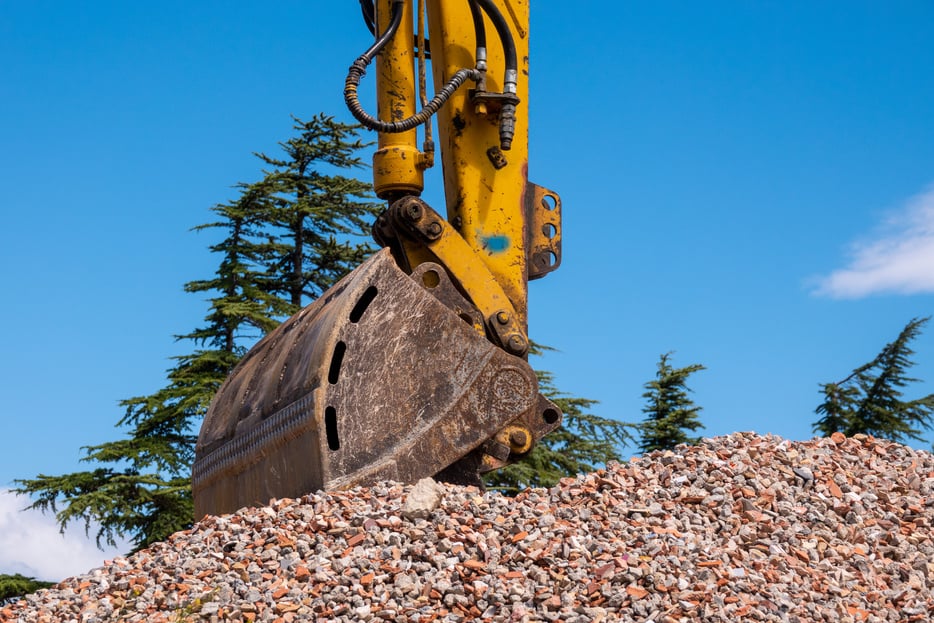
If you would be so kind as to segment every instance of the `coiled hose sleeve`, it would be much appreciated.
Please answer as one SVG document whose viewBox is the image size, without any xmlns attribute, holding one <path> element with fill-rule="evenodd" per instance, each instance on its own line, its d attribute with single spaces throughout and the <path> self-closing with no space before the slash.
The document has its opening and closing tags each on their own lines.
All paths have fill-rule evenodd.
<svg viewBox="0 0 934 623">
<path fill-rule="evenodd" d="M 457 89 L 468 80 L 479 81 L 482 73 L 474 69 L 460 69 L 449 80 L 422 109 L 415 114 L 403 120 L 390 122 L 384 121 L 372 116 L 365 111 L 359 101 L 357 94 L 357 88 L 369 61 L 362 56 L 354 62 L 350 69 L 345 83 L 344 94 L 346 103 L 352 115 L 362 124 L 369 129 L 389 133 L 398 133 L 407 131 L 425 123 L 438 111 Z"/>
<path fill-rule="evenodd" d="M 402 10 L 402 2 L 395 2 L 392 7 L 391 20 L 389 27 L 370 48 L 354 61 L 349 70 L 345 81 L 344 96 L 346 104 L 352 115 L 362 124 L 369 129 L 381 132 L 394 133 L 405 132 L 425 123 L 438 111 L 457 89 L 468 80 L 479 81 L 483 75 L 477 69 L 459 69 L 424 107 L 415 114 L 403 120 L 389 122 L 381 120 L 367 113 L 360 102 L 357 91 L 360 82 L 365 73 L 367 67 L 378 53 L 395 34 L 401 22 Z"/>
</svg>

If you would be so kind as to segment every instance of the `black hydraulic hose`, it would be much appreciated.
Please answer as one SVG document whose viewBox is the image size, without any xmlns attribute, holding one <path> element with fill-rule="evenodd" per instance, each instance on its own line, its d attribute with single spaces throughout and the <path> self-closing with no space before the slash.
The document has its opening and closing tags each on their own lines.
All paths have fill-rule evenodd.
<svg viewBox="0 0 934 623">
<path fill-rule="evenodd" d="M 475 36 L 475 45 L 476 69 L 482 73 L 483 77 L 477 86 L 477 90 L 482 92 L 486 90 L 485 78 L 487 67 L 487 58 L 486 35 L 483 14 L 480 9 L 475 0 L 468 0 L 468 3 L 472 18 Z"/>
<path fill-rule="evenodd" d="M 505 72 L 503 80 L 503 89 L 505 94 L 515 96 L 517 91 L 518 73 L 517 53 L 514 39 L 505 18 L 495 5 L 492 0 L 471 0 L 472 5 L 474 1 L 487 15 L 494 25 L 503 48 L 505 59 Z M 510 150 L 515 131 L 515 115 L 517 98 L 504 101 L 500 112 L 499 129 L 501 149 Z"/>
<path fill-rule="evenodd" d="M 368 65 L 373 59 L 394 36 L 398 30 L 402 19 L 402 8 L 404 0 L 395 0 L 392 5 L 390 16 L 390 23 L 385 32 L 380 35 L 371 47 L 361 55 L 360 59 L 365 59 Z"/>
<path fill-rule="evenodd" d="M 364 19 L 370 32 L 375 36 L 376 32 L 375 9 L 374 4 L 374 0 L 359 0 Z"/>
<path fill-rule="evenodd" d="M 485 27 L 482 15 L 478 6 L 476 0 L 469 0 L 469 4 L 475 32 L 476 42 L 476 48 L 486 50 L 486 42 Z"/>
<path fill-rule="evenodd" d="M 345 83 L 344 94 L 346 103 L 352 115 L 366 127 L 380 132 L 397 133 L 408 131 L 425 123 L 437 112 L 456 90 L 468 80 L 479 81 L 483 75 L 475 69 L 459 69 L 424 108 L 412 116 L 399 121 L 386 122 L 370 115 L 363 109 L 358 97 L 357 89 L 367 67 L 378 53 L 395 34 L 401 22 L 403 0 L 393 1 L 389 27 L 366 52 L 356 59 L 350 68 Z"/>
<path fill-rule="evenodd" d="M 494 26 L 501 41 L 505 58 L 505 64 L 507 76 L 504 82 L 509 83 L 510 79 L 509 72 L 517 74 L 518 70 L 517 55 L 514 39 L 505 18 L 495 5 L 492 0 L 471 0 L 471 4 L 475 3 L 480 6 L 490 19 Z M 516 80 L 514 79 L 510 81 L 515 84 Z"/>
</svg>

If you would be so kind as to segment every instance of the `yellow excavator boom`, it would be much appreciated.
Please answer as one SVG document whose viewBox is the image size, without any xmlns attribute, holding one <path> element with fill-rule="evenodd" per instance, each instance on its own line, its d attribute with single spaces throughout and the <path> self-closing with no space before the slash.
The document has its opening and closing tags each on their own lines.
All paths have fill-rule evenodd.
<svg viewBox="0 0 934 623">
<path fill-rule="evenodd" d="M 528 364 L 527 282 L 556 269 L 561 257 L 560 199 L 554 192 L 528 182 L 529 6 L 525 0 L 360 0 L 375 39 L 373 45 L 352 64 L 345 85 L 345 98 L 352 113 L 363 125 L 379 133 L 378 148 L 373 157 L 374 190 L 388 205 L 374 226 L 374 238 L 384 247 L 318 299 L 265 337 L 247 354 L 216 394 L 198 437 L 192 485 L 197 515 L 224 513 L 279 497 L 295 497 L 314 490 L 348 487 L 383 479 L 413 481 L 426 476 L 479 486 L 481 474 L 526 456 L 538 440 L 560 424 L 561 411 L 538 392 L 537 378 Z M 445 191 L 444 216 L 421 199 L 425 169 L 434 164 L 431 118 L 436 117 Z M 376 73 L 377 115 L 370 115 L 359 100 L 358 85 L 372 63 Z M 435 92 L 431 99 L 424 92 L 429 57 Z"/>
</svg>

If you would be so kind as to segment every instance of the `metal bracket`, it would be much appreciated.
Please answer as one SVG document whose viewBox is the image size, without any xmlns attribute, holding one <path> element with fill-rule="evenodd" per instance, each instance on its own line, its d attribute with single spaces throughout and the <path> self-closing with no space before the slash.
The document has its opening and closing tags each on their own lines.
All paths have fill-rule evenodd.
<svg viewBox="0 0 934 623">
<path fill-rule="evenodd" d="M 485 336 L 485 325 L 482 315 L 457 289 L 442 266 L 432 262 L 423 262 L 414 269 L 410 276 L 437 299 L 452 311 L 482 336 Z"/>
<path fill-rule="evenodd" d="M 393 203 L 388 212 L 391 225 L 400 236 L 413 238 L 437 258 L 467 297 L 481 312 L 491 337 L 508 353 L 521 357 L 528 353 L 529 341 L 513 305 L 482 259 L 453 226 L 445 220 L 425 202 L 417 197 L 407 196 Z"/>
<path fill-rule="evenodd" d="M 561 262 L 561 200 L 557 193 L 534 183 L 528 182 L 526 187 L 525 200 L 526 219 L 528 226 L 527 256 L 528 260 L 528 279 L 532 280 L 540 278 L 557 269 Z"/>
</svg>

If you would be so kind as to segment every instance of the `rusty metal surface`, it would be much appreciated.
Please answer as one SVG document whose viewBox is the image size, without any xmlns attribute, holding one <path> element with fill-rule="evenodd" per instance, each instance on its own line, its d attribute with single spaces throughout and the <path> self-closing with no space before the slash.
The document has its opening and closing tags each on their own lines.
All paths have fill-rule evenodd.
<svg viewBox="0 0 934 623">
<path fill-rule="evenodd" d="M 420 283 L 438 300 L 470 326 L 480 335 L 485 335 L 485 324 L 481 312 L 464 297 L 451 280 L 442 266 L 433 262 L 423 262 L 412 271 L 411 278 Z"/>
<path fill-rule="evenodd" d="M 528 242 L 528 279 L 532 280 L 540 278 L 557 269 L 561 262 L 561 201 L 557 193 L 534 183 L 528 182 L 526 187 L 525 202 Z"/>
<path fill-rule="evenodd" d="M 428 291 L 440 285 L 425 283 L 425 270 L 414 279 L 398 269 L 387 248 L 371 257 L 326 294 L 268 335 L 247 355 L 218 392 L 205 419 L 196 449 L 192 482 L 197 516 L 230 512 L 247 505 L 266 504 L 271 497 L 295 497 L 319 489 L 343 488 L 384 479 L 408 482 L 434 475 L 469 455 L 474 473 L 491 465 L 483 445 L 497 433 L 518 426 L 531 431 L 536 439 L 556 426 L 561 414 L 539 394 L 535 374 L 523 359 L 509 355 L 477 332 L 472 315 L 455 313 Z M 440 291 L 451 292 L 446 283 Z"/>
</svg>

